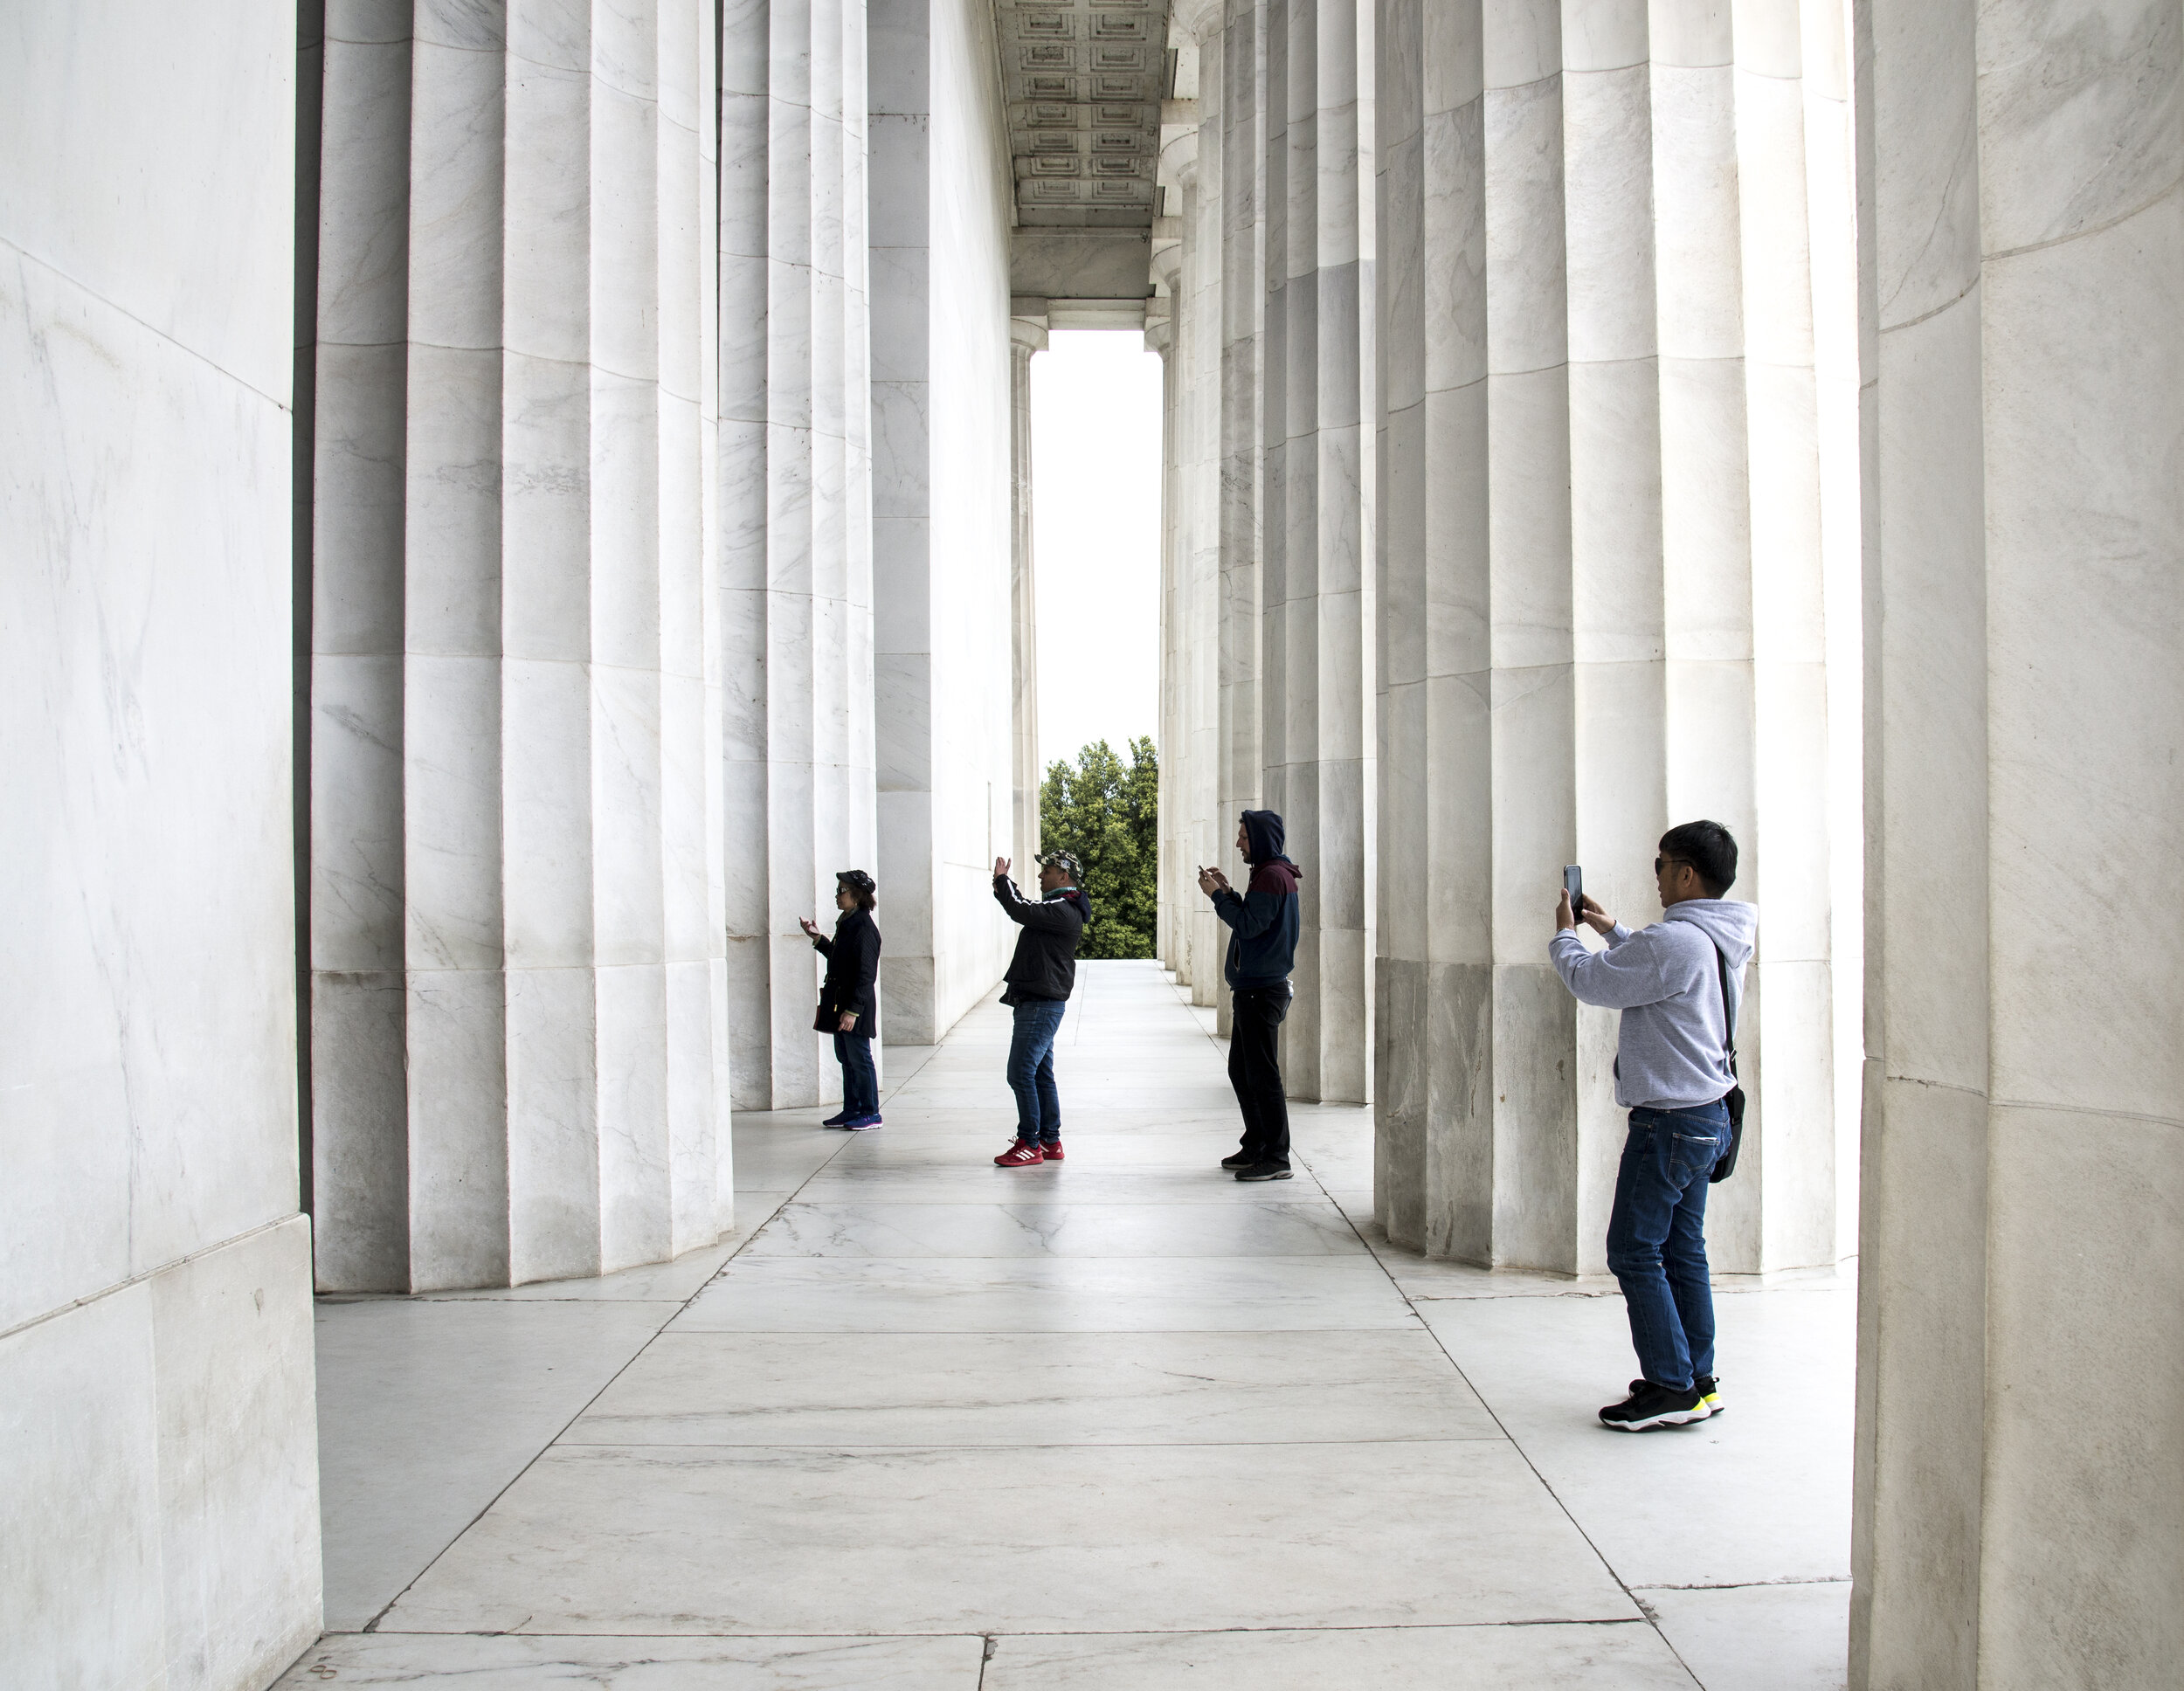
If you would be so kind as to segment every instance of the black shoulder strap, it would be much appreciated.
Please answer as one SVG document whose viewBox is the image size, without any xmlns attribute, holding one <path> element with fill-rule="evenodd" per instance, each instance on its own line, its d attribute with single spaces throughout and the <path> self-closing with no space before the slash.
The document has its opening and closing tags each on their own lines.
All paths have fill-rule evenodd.
<svg viewBox="0 0 2184 1691">
<path fill-rule="evenodd" d="M 1731 1075 L 1737 1075 L 1737 1059 L 1735 1033 L 1735 1012 L 1729 995 L 1725 954 L 1717 943 L 1713 942 L 1710 935 L 1710 942 L 1717 952 L 1717 977 L 1722 999 L 1727 1032 L 1726 1052 Z"/>
</svg>

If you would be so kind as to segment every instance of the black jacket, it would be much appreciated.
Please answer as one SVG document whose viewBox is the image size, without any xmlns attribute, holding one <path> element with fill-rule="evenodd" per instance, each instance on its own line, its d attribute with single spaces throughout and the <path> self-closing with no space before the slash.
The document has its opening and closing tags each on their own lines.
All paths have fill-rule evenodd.
<svg viewBox="0 0 2184 1691">
<path fill-rule="evenodd" d="M 1009 877 L 996 876 L 992 884 L 996 901 L 1022 929 L 1005 978 L 1007 986 L 1000 1002 L 1011 1005 L 1030 999 L 1066 1001 L 1073 991 L 1076 949 L 1090 913 L 1089 901 L 1081 889 L 1070 887 L 1037 902 L 1026 898 Z"/>
<path fill-rule="evenodd" d="M 814 936 L 813 948 L 828 960 L 814 1029 L 823 1032 L 838 1032 L 840 1015 L 846 1011 L 857 1012 L 858 1020 L 854 1033 L 869 1038 L 874 1031 L 876 1006 L 876 972 L 881 942 L 880 933 L 870 913 L 855 908 L 840 914 L 833 937 Z"/>
</svg>

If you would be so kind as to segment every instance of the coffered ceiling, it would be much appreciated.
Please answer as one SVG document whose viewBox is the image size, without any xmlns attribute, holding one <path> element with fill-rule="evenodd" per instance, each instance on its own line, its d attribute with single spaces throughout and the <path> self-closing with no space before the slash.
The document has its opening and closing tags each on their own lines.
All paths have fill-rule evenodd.
<svg viewBox="0 0 2184 1691">
<path fill-rule="evenodd" d="M 1166 45 L 1168 0 L 994 0 L 1019 229 L 1145 231 L 1158 211 L 1157 170 L 1162 100 L 1171 75 Z"/>
</svg>

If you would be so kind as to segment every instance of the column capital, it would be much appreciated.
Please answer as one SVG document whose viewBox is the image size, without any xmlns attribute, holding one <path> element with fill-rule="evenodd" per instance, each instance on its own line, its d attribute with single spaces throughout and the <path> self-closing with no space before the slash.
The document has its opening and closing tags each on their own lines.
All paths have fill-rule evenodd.
<svg viewBox="0 0 2184 1691">
<path fill-rule="evenodd" d="M 1048 331 L 1043 316 L 1011 315 L 1010 332 L 1013 347 L 1022 349 L 1027 353 L 1046 349 L 1048 345 Z"/>
<path fill-rule="evenodd" d="M 1171 30 L 1179 31 L 1194 40 L 1202 41 L 1208 33 L 1222 25 L 1226 10 L 1224 0 L 1173 0 L 1171 10 Z"/>
</svg>

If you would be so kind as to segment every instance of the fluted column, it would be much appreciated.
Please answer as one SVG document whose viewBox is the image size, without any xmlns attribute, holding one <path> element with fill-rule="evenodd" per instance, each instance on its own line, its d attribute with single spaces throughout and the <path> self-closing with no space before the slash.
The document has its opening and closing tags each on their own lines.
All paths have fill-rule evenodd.
<svg viewBox="0 0 2184 1691">
<path fill-rule="evenodd" d="M 1233 842 L 1240 812 L 1261 804 L 1261 574 L 1264 273 L 1267 248 L 1262 177 L 1266 133 L 1264 0 L 1228 0 L 1220 40 L 1220 106 L 1209 116 L 1220 130 L 1211 184 L 1201 141 L 1201 191 L 1217 183 L 1220 238 L 1217 544 L 1219 563 L 1219 770 L 1211 859 L 1234 873 L 1241 866 Z M 1224 991 L 1217 1001 L 1223 1031 L 1227 1027 L 1228 998 Z"/>
<path fill-rule="evenodd" d="M 1011 319 L 1012 518 L 1011 616 L 1012 628 L 1012 856 L 1019 865 L 1033 864 L 1040 848 L 1040 765 L 1038 740 L 1030 372 L 1032 356 L 1048 344 L 1044 320 L 1019 315 Z M 1164 545 L 1164 590 L 1168 566 Z"/>
<path fill-rule="evenodd" d="M 1366 720 L 1361 465 L 1357 20 L 1354 0 L 1282 0 L 1268 10 L 1262 623 L 1264 801 L 1285 817 L 1291 854 L 1305 867 L 1293 1007 L 1283 1033 L 1284 1080 L 1293 1097 L 1364 1102 L 1369 1073 L 1365 723 Z"/>
<path fill-rule="evenodd" d="M 407 26 L 329 41 L 321 221 L 313 659 L 313 1096 L 320 1282 L 329 1288 L 417 1290 L 594 1274 L 709 1243 L 729 1221 L 718 727 L 721 671 L 703 466 L 718 394 L 711 350 L 714 48 L 711 18 L 646 6 L 469 16 L 419 7 Z"/>
<path fill-rule="evenodd" d="M 1580 1221 L 1575 1005 L 1544 953 L 1543 895 L 1574 847 L 1576 813 L 1572 596 L 1569 246 L 1563 25 L 1556 10 L 1531 0 L 1489 0 L 1482 6 L 1487 349 L 1489 691 L 1493 719 L 1490 772 L 1492 943 L 1491 1128 L 1486 1152 L 1494 1172 L 1490 1238 L 1484 1259 L 1570 1268 Z"/>
<path fill-rule="evenodd" d="M 1171 43 L 1178 51 L 1177 91 L 1191 117 L 1164 146 L 1163 172 L 1180 204 L 1179 253 L 1171 302 L 1172 351 L 1178 388 L 1175 415 L 1176 743 L 1162 747 L 1176 806 L 1174 868 L 1162 897 L 1178 909 L 1179 977 L 1189 985 L 1193 1004 L 1214 1007 L 1225 996 L 1222 977 L 1227 934 L 1195 882 L 1198 865 L 1234 866 L 1234 818 L 1224 831 L 1219 824 L 1222 772 L 1221 552 L 1225 204 L 1222 192 L 1225 0 L 1178 0 L 1171 10 Z"/>
<path fill-rule="evenodd" d="M 2184 1349 L 2174 1315 L 2184 1287 L 2184 1051 L 2177 1041 L 2184 928 L 2175 900 L 2184 781 L 2174 751 L 2184 710 L 2184 137 L 2175 6 L 1869 0 L 1858 9 L 1870 429 L 1866 647 L 1867 1025 L 1850 1684 L 1863 1691 L 2165 1687 L 2184 1650 Z"/>
<path fill-rule="evenodd" d="M 734 9 L 724 17 L 720 321 L 722 415 L 717 477 L 728 690 L 725 735 L 727 927 L 737 1106 L 758 1109 L 809 1105 L 837 1096 L 839 1074 L 810 1026 L 819 964 L 796 920 L 830 908 L 835 870 L 875 863 L 864 9 L 860 0 L 778 0 Z"/>
<path fill-rule="evenodd" d="M 1614 1012 L 1572 1004 L 1544 955 L 1559 864 L 1584 864 L 1588 892 L 1636 926 L 1657 915 L 1648 867 L 1669 825 L 1708 815 L 1730 825 L 1744 849 L 1736 896 L 1761 904 L 1760 945 L 1738 1033 L 1748 1094 L 1746 1177 L 1718 1195 L 1710 1229 L 1718 1272 L 1828 1268 L 1835 1261 L 1833 944 L 1827 597 L 1800 13 L 1793 3 L 1736 9 L 1624 0 L 1559 10 L 1524 0 L 1484 0 L 1477 6 L 1383 10 L 1381 86 L 1381 744 L 1380 1208 L 1393 1238 L 1480 1262 L 1597 1274 L 1625 1120 L 1614 1098 Z M 1832 420 L 1837 462 L 1855 452 L 1854 424 L 1840 411 Z M 1393 934 L 1398 911 L 1422 901 L 1426 917 Z"/>
<path fill-rule="evenodd" d="M 1437 1254 L 1478 1256 L 1490 1240 L 1490 1065 L 1482 1046 L 1490 1029 L 1491 961 L 1488 886 L 1481 872 L 1489 861 L 1488 542 L 1484 494 L 1486 305 L 1478 1 L 1386 0 L 1379 13 L 1378 108 L 1379 483 L 1378 582 L 1379 954 L 1376 967 L 1376 1208 L 1392 1239 Z"/>
<path fill-rule="evenodd" d="M 1165 241 L 1155 237 L 1151 273 L 1157 297 L 1149 303 L 1144 342 L 1163 362 L 1159 663 L 1158 745 L 1160 750 L 1157 861 L 1158 893 L 1155 953 L 1185 986 L 1189 982 L 1186 927 L 1189 913 L 1180 778 L 1187 755 L 1182 723 L 1184 655 L 1179 619 L 1182 523 L 1178 466 L 1181 445 L 1181 242 L 1171 227 Z M 1182 197 L 1171 165 L 1163 157 L 1162 183 L 1175 201 Z"/>
</svg>

